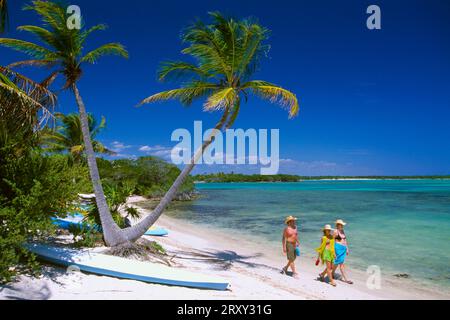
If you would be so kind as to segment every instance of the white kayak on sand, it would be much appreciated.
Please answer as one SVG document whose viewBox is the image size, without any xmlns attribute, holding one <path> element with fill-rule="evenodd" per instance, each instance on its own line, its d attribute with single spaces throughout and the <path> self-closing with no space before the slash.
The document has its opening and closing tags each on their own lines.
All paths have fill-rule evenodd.
<svg viewBox="0 0 450 320">
<path fill-rule="evenodd" d="M 37 244 L 25 244 L 26 248 L 36 255 L 42 260 L 66 267 L 71 266 L 76 266 L 82 271 L 95 274 L 109 276 L 124 279 L 136 280 L 151 283 L 203 289 L 222 290 L 227 290 L 229 287 L 229 283 L 218 277 L 198 274 L 158 264 L 127 259 L 93 252 L 89 250 L 81 250 Z"/>
</svg>

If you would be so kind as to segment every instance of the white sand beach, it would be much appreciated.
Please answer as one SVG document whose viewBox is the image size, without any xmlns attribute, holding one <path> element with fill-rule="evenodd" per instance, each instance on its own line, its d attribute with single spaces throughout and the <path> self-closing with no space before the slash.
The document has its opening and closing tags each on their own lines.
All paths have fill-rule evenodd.
<svg viewBox="0 0 450 320">
<path fill-rule="evenodd" d="M 297 264 L 300 275 L 299 280 L 279 273 L 281 267 L 286 261 L 281 251 L 250 241 L 245 241 L 239 236 L 222 233 L 216 230 L 192 225 L 186 222 L 164 216 L 158 221 L 158 225 L 171 231 L 168 237 L 147 237 L 160 242 L 176 264 L 175 268 L 181 268 L 202 274 L 217 275 L 229 281 L 232 290 L 226 291 L 203 290 L 153 284 L 77 272 L 68 272 L 63 268 L 47 265 L 43 269 L 43 275 L 39 278 L 21 276 L 18 281 L 0 288 L 0 299 L 144 299 L 247 299 L 251 300 L 270 299 L 428 299 L 450 299 L 449 293 L 426 289 L 412 286 L 401 279 L 382 279 L 380 290 L 371 290 L 366 287 L 366 274 L 349 269 L 351 276 L 355 283 L 351 285 L 338 281 L 338 287 L 333 287 L 316 279 L 323 266 L 315 267 L 313 258 L 300 257 Z M 143 200 L 135 196 L 130 202 Z M 139 209 L 144 215 L 149 211 Z"/>
</svg>

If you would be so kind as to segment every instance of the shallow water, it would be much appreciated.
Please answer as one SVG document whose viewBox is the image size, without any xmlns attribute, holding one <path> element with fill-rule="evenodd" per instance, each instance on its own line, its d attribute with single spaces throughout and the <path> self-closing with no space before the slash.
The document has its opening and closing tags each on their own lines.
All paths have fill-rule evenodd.
<svg viewBox="0 0 450 320">
<path fill-rule="evenodd" d="M 327 223 L 332 224 L 338 217 L 347 221 L 346 232 L 350 247 L 349 265 L 365 271 L 369 265 L 378 265 L 384 274 L 390 275 L 401 274 L 408 274 L 410 279 L 450 288 L 450 180 L 365 180 L 363 181 L 311 181 L 295 183 L 266 183 L 198 184 L 197 188 L 203 196 L 196 201 L 177 204 L 175 208 L 169 212 L 170 216 L 216 227 L 232 233 L 235 237 L 238 232 L 260 238 L 272 246 L 280 243 L 284 217 L 292 214 L 299 218 L 300 238 L 302 245 L 302 253 L 312 256 L 321 236 L 321 227 Z"/>
</svg>

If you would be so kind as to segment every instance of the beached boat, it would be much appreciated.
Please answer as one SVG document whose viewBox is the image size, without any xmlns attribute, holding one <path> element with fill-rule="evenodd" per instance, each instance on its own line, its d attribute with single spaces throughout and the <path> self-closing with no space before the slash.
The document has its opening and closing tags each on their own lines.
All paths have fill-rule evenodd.
<svg viewBox="0 0 450 320">
<path fill-rule="evenodd" d="M 70 214 L 64 218 L 53 218 L 53 223 L 59 228 L 67 230 L 72 226 L 81 226 L 83 223 L 84 215 L 77 213 L 73 214 Z M 153 226 L 144 234 L 150 236 L 166 236 L 170 233 L 167 230 L 161 227 Z M 102 230 L 98 226 L 94 226 L 95 229 L 99 231 Z M 85 224 L 86 227 L 92 227 L 89 225 Z"/>
<path fill-rule="evenodd" d="M 78 250 L 74 249 L 50 246 L 41 244 L 26 244 L 27 249 L 34 253 L 42 260 L 62 266 L 67 267 L 77 267 L 82 271 L 89 273 L 101 275 L 165 285 L 180 286 L 193 288 L 219 290 L 227 290 L 229 285 L 226 281 L 218 277 L 203 275 L 190 272 L 158 264 L 127 259 L 93 252 L 90 250 Z"/>
<path fill-rule="evenodd" d="M 168 235 L 168 231 L 161 227 L 153 226 L 143 235 L 152 236 L 164 236 Z"/>
</svg>

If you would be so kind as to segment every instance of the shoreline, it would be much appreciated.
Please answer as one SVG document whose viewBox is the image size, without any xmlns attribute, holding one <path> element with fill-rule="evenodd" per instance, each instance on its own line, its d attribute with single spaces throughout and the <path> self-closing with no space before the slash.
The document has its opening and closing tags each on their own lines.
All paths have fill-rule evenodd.
<svg viewBox="0 0 450 320">
<path fill-rule="evenodd" d="M 314 267 L 314 257 L 301 256 L 296 263 L 300 277 L 296 279 L 280 273 L 281 266 L 285 265 L 285 258 L 276 246 L 258 242 L 253 238 L 235 234 L 226 233 L 213 227 L 202 225 L 195 225 L 186 221 L 162 215 L 156 225 L 170 230 L 167 237 L 144 237 L 162 244 L 174 263 L 174 268 L 180 268 L 201 274 L 221 276 L 231 284 L 231 291 L 213 291 L 160 285 L 77 272 L 68 272 L 64 269 L 44 263 L 42 276 L 37 278 L 22 275 L 16 282 L 0 287 L 0 299 L 55 299 L 59 300 L 94 299 L 112 300 L 117 299 L 150 299 L 161 300 L 166 299 L 183 300 L 187 299 L 198 300 L 232 299 L 255 300 L 267 299 L 280 300 L 335 300 L 421 299 L 450 299 L 450 293 L 411 286 L 407 280 L 382 277 L 381 290 L 370 290 L 366 285 L 367 274 L 352 269 L 350 260 L 349 273 L 354 284 L 350 285 L 337 280 L 337 288 L 316 280 L 317 276 L 323 267 Z M 141 214 L 140 220 L 151 212 L 139 206 L 139 202 L 148 200 L 141 197 L 131 197 L 128 203 L 136 207 Z M 93 250 L 100 252 L 106 249 L 102 247 Z"/>
<path fill-rule="evenodd" d="M 445 181 L 450 180 L 450 177 L 439 177 L 435 178 L 431 177 L 417 178 L 412 177 L 410 178 L 406 177 L 402 178 L 400 177 L 396 177 L 388 178 L 390 177 L 378 178 L 348 178 L 342 177 L 344 178 L 314 178 L 304 179 L 300 178 L 296 181 L 285 181 L 281 180 L 267 181 L 215 181 L 195 180 L 193 184 L 207 184 L 222 183 L 226 184 L 230 183 L 263 183 L 261 184 L 268 183 L 291 183 L 306 182 L 311 181 L 309 182 L 326 181 L 418 181 L 427 180 L 434 181 L 432 180 L 441 181 Z"/>
<path fill-rule="evenodd" d="M 365 272 L 352 269 L 350 261 L 349 268 L 349 274 L 355 284 L 350 285 L 337 280 L 338 285 L 335 289 L 329 285 L 316 280 L 317 274 L 323 270 L 323 266 L 314 266 L 315 257 L 302 256 L 295 262 L 300 276 L 299 280 L 279 273 L 281 266 L 285 265 L 286 261 L 280 250 L 271 245 L 257 244 L 250 238 L 246 239 L 242 236 L 230 235 L 212 227 L 194 225 L 180 219 L 162 216 L 157 224 L 170 230 L 169 237 L 158 241 L 164 246 L 178 246 L 177 241 L 170 239 L 170 234 L 174 234 L 182 242 L 186 239 L 191 239 L 188 249 L 192 249 L 191 244 L 199 245 L 205 249 L 205 243 L 209 249 L 219 252 L 228 252 L 230 257 L 249 257 L 243 261 L 235 261 L 238 265 L 233 267 L 238 269 L 245 268 L 246 265 L 259 265 L 255 270 L 250 266 L 255 273 L 255 277 L 263 279 L 268 283 L 278 282 L 283 284 L 283 289 L 289 292 L 294 292 L 299 295 L 295 299 L 419 299 L 450 299 L 450 293 L 439 293 L 435 290 L 412 285 L 408 279 L 396 279 L 392 277 L 382 277 L 381 290 L 372 290 L 366 287 L 367 276 Z"/>
</svg>

